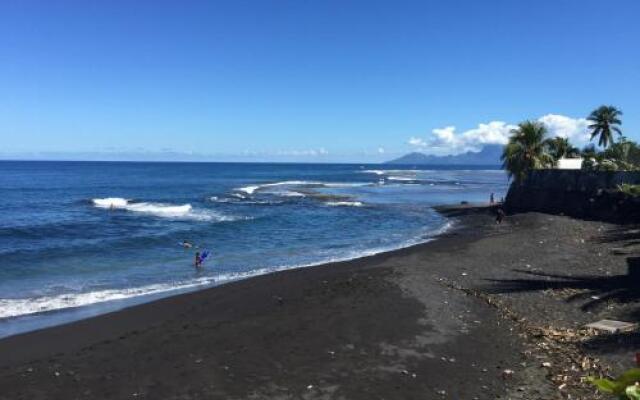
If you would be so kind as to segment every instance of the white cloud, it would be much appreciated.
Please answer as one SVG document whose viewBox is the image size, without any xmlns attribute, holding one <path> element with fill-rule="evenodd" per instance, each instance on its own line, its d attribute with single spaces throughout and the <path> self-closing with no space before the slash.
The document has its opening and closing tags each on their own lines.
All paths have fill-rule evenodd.
<svg viewBox="0 0 640 400">
<path fill-rule="evenodd" d="M 442 128 L 433 129 L 430 136 L 425 139 L 421 138 L 413 137 L 408 141 L 410 145 L 434 154 L 457 154 L 469 151 L 477 151 L 487 144 L 505 144 L 508 139 L 510 131 L 516 126 L 500 121 L 493 121 L 486 124 L 480 124 L 475 128 L 460 133 L 456 133 L 456 126 L 449 126 Z"/>
<path fill-rule="evenodd" d="M 410 145 L 418 147 L 423 147 L 427 146 L 427 143 L 423 139 L 415 137 L 411 137 L 408 142 Z"/>
<path fill-rule="evenodd" d="M 462 142 L 462 138 L 457 136 L 455 132 L 456 129 L 455 126 L 448 126 L 444 128 L 437 128 L 432 130 L 433 138 L 435 140 L 431 141 L 438 146 L 446 146 L 457 147 L 463 144 Z"/>
<path fill-rule="evenodd" d="M 588 132 L 588 126 L 589 122 L 584 118 L 574 119 L 566 116 L 554 114 L 549 114 L 537 119 L 546 125 L 549 131 L 549 137 L 558 136 L 570 139 L 573 144 L 579 146 L 589 143 L 590 135 Z"/>
<path fill-rule="evenodd" d="M 377 150 L 378 154 L 383 154 L 385 153 L 385 149 L 383 147 L 379 147 Z"/>
<path fill-rule="evenodd" d="M 458 154 L 470 151 L 479 151 L 484 145 L 495 144 L 506 144 L 513 128 L 517 126 L 513 124 L 509 124 L 503 121 L 493 121 L 486 123 L 480 123 L 477 127 L 458 133 L 455 126 L 449 126 L 433 129 L 430 135 L 425 138 L 413 137 L 409 139 L 408 144 L 431 154 L 445 155 L 450 154 Z M 585 118 L 576 119 L 561 115 L 549 114 L 537 119 L 548 127 L 550 137 L 559 136 L 569 138 L 574 145 L 581 146 L 589 141 L 589 136 L 587 132 L 587 122 Z"/>
<path fill-rule="evenodd" d="M 272 151 L 262 151 L 244 150 L 243 154 L 244 156 L 257 157 L 318 157 L 325 156 L 329 155 L 329 151 L 323 147 L 315 149 L 287 149 Z"/>
<path fill-rule="evenodd" d="M 321 148 L 315 149 L 291 150 L 280 150 L 276 152 L 276 155 L 283 156 L 308 156 L 312 157 L 323 156 L 328 155 L 328 151 L 322 147 Z"/>
</svg>

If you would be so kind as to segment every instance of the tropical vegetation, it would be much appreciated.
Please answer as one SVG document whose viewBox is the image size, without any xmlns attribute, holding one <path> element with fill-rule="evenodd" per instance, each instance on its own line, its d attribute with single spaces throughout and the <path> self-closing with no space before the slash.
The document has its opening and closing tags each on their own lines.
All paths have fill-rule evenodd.
<svg viewBox="0 0 640 400">
<path fill-rule="evenodd" d="M 637 382 L 640 382 L 640 368 L 633 368 L 628 370 L 616 379 L 598 378 L 589 377 L 588 380 L 598 388 L 598 390 L 604 393 L 612 395 L 621 400 L 640 400 L 640 387 Z"/>
<path fill-rule="evenodd" d="M 592 141 L 597 140 L 598 146 L 592 143 L 586 146 L 581 150 L 572 145 L 568 138 L 560 137 L 547 138 L 548 131 L 545 125 L 536 121 L 524 121 L 511 131 L 511 136 L 504 148 L 501 159 L 503 167 L 515 182 L 523 182 L 530 170 L 556 167 L 560 159 L 567 158 L 582 158 L 582 168 L 586 170 L 607 171 L 632 170 L 640 170 L 640 146 L 624 137 L 620 128 L 622 112 L 615 107 L 603 105 L 592 111 L 587 118 L 589 122 L 588 128 Z"/>
<path fill-rule="evenodd" d="M 617 186 L 618 191 L 623 193 L 629 196 L 636 197 L 640 196 L 640 185 L 637 185 L 624 183 Z"/>
<path fill-rule="evenodd" d="M 503 163 L 503 167 L 516 182 L 521 182 L 529 171 L 553 166 L 554 161 L 547 149 L 546 134 L 547 136 L 547 129 L 544 124 L 534 121 L 526 121 L 519 124 L 518 127 L 511 131 L 512 135 L 504 149 L 501 159 Z"/>
<path fill-rule="evenodd" d="M 554 137 L 556 138 L 546 139 L 547 150 L 549 154 L 554 160 L 557 164 L 557 161 L 563 158 L 575 158 L 580 157 L 580 150 L 576 147 L 571 144 L 568 138 L 558 137 Z"/>
<path fill-rule="evenodd" d="M 623 136 L 619 126 L 621 123 L 620 117 L 623 112 L 612 106 L 607 106 L 603 105 L 594 110 L 586 119 L 592 123 L 588 126 L 591 131 L 591 141 L 598 136 L 598 144 L 602 147 L 606 148 L 614 141 L 613 132 L 616 132 L 619 136 Z"/>
<path fill-rule="evenodd" d="M 619 141 L 613 143 L 607 148 L 599 152 L 592 146 L 586 148 L 582 150 L 583 164 L 583 169 L 587 170 L 608 171 L 627 171 L 640 170 L 640 146 L 635 142 L 628 140 L 623 136 Z"/>
</svg>

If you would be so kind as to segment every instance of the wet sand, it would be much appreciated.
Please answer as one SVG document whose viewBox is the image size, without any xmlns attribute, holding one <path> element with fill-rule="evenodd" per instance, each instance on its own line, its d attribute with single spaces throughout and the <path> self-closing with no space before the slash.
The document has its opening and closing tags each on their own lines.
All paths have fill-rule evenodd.
<svg viewBox="0 0 640 400">
<path fill-rule="evenodd" d="M 458 227 L 429 243 L 361 259 L 271 274 L 188 294 L 184 294 L 78 322 L 0 340 L 0 399 L 419 399 L 507 399 L 559 398 L 563 393 L 551 378 L 555 371 L 540 367 L 541 359 L 550 358 L 557 369 L 563 364 L 549 353 L 534 351 L 537 343 L 519 317 L 505 316 L 505 309 L 519 316 L 526 315 L 528 323 L 572 328 L 601 315 L 593 310 L 586 311 L 554 292 L 559 289 L 521 287 L 519 267 L 541 270 L 557 268 L 566 273 L 582 273 L 601 244 L 593 244 L 598 232 L 609 232 L 616 227 L 537 214 L 512 215 L 500 226 L 495 225 L 492 209 L 455 206 L 441 211 L 456 219 Z M 622 365 L 627 353 L 621 353 L 617 359 Z M 583 387 L 577 387 L 576 394 L 589 392 Z"/>
</svg>

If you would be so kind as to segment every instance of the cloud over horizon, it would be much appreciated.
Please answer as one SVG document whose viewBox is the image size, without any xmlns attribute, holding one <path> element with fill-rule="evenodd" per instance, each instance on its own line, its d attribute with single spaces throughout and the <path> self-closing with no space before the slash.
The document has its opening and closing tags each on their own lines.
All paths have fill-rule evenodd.
<svg viewBox="0 0 640 400">
<path fill-rule="evenodd" d="M 458 154 L 470 151 L 480 151 L 484 145 L 496 144 L 503 145 L 507 143 L 511 130 L 518 126 L 502 121 L 493 121 L 486 123 L 480 123 L 477 127 L 458 133 L 455 126 L 447 126 L 443 128 L 436 128 L 432 130 L 430 135 L 424 138 L 418 137 L 411 137 L 408 141 L 409 145 L 428 154 L 441 155 Z M 548 114 L 536 119 L 546 125 L 549 137 L 559 136 L 569 138 L 574 145 L 580 147 L 589 142 L 588 121 L 584 118 L 577 119 L 557 114 Z"/>
</svg>

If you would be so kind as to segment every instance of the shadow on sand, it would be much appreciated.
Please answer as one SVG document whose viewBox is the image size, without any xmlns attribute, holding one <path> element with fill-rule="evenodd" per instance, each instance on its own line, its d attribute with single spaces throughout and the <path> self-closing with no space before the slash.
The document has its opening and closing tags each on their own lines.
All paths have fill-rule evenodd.
<svg viewBox="0 0 640 400">
<path fill-rule="evenodd" d="M 595 353 L 611 353 L 622 352 L 631 350 L 637 352 L 640 348 L 640 332 L 636 331 L 631 332 L 624 332 L 602 335 L 591 337 L 580 345 L 586 350 Z M 636 310 L 628 314 L 628 320 L 637 321 L 640 319 L 640 310 Z"/>
<path fill-rule="evenodd" d="M 575 289 L 579 292 L 570 296 L 567 300 L 568 302 L 585 301 L 580 307 L 582 311 L 588 311 L 611 302 L 622 304 L 640 302 L 640 257 L 627 257 L 628 274 L 611 276 L 593 275 L 581 275 L 575 276 L 535 272 L 523 270 L 515 270 L 532 277 L 527 279 L 510 279 L 490 280 L 493 284 L 484 290 L 490 293 L 511 293 L 546 290 L 551 289 Z M 596 336 L 583 343 L 584 348 L 594 352 L 612 352 L 636 349 L 640 348 L 640 333 L 636 332 L 622 333 Z M 624 314 L 625 320 L 633 322 L 640 321 L 640 309 L 635 309 Z"/>
<path fill-rule="evenodd" d="M 620 303 L 627 303 L 640 300 L 640 257 L 627 257 L 628 273 L 623 275 L 606 276 L 598 275 L 579 275 L 575 276 L 569 275 L 545 273 L 518 269 L 513 270 L 536 278 L 524 279 L 499 279 L 489 280 L 494 283 L 485 290 L 491 293 L 511 293 L 535 291 L 540 291 L 550 289 L 577 289 L 581 292 L 568 297 L 568 302 L 590 299 L 580 307 L 584 312 L 595 308 L 604 303 L 612 301 Z"/>
<path fill-rule="evenodd" d="M 629 247 L 640 244 L 640 225 L 635 225 L 631 226 L 620 226 L 616 228 L 612 229 L 608 231 L 603 235 L 595 239 L 601 243 L 607 243 L 624 242 L 621 247 Z"/>
</svg>

